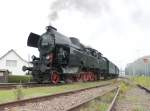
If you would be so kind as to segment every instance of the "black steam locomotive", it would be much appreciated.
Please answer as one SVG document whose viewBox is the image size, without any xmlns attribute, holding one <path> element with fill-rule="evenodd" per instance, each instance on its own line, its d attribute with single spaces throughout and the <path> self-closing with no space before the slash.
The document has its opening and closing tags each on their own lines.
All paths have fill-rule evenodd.
<svg viewBox="0 0 150 111">
<path fill-rule="evenodd" d="M 22 71 L 27 71 L 25 70 L 31 71 L 33 77 L 35 81 L 39 83 L 48 82 L 52 82 L 52 83 L 56 84 L 61 81 L 69 82 L 74 81 L 93 81 L 97 80 L 101 78 L 113 78 L 118 77 L 119 73 L 119 71 L 118 67 L 107 59 L 107 58 L 103 57 L 101 53 L 94 49 L 87 47 L 80 43 L 78 39 L 73 37 L 69 38 L 56 31 L 58 30 L 57 29 L 51 26 L 47 26 L 47 31 L 43 34 L 41 36 L 33 33 L 30 33 L 27 43 L 28 46 L 38 48 L 40 54 L 39 57 L 32 56 L 32 61 L 33 67 L 28 67 L 24 66 Z"/>
</svg>

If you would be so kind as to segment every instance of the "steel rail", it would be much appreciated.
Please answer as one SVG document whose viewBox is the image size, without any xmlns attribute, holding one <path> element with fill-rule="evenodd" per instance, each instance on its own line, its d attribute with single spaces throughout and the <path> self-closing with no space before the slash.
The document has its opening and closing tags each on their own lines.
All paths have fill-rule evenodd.
<svg viewBox="0 0 150 111">
<path fill-rule="evenodd" d="M 4 84 L 0 84 L 0 90 L 8 89 L 12 89 L 15 88 L 20 85 L 23 87 L 38 87 L 47 86 L 51 86 L 47 84 L 43 84 L 29 83 L 22 83 L 24 84 L 19 83 L 15 83 L 9 84 L 11 83 L 7 84 L 8 83 Z"/>
<path fill-rule="evenodd" d="M 30 82 L 32 83 L 0 83 L 0 90 L 8 89 L 12 89 L 17 87 L 18 85 L 22 85 L 21 86 L 26 88 L 27 87 L 41 87 L 54 86 L 59 86 L 63 85 L 76 83 L 77 82 L 69 83 L 60 83 L 56 85 L 51 83 L 48 83 L 38 84 L 34 82 Z M 112 78 L 112 80 L 113 80 L 113 79 Z M 109 81 L 109 80 L 108 79 L 108 81 Z"/>
<path fill-rule="evenodd" d="M 106 111 L 113 111 L 115 104 L 116 101 L 120 91 L 120 87 L 118 87 L 116 94 L 113 99 L 110 105 L 109 106 L 108 110 Z"/>
<path fill-rule="evenodd" d="M 137 84 L 138 87 L 144 90 L 148 93 L 150 93 L 150 89 L 147 88 L 139 84 Z"/>
<path fill-rule="evenodd" d="M 64 85 L 66 84 L 62 83 L 56 85 L 47 83 L 43 84 L 31 83 L 7 83 L 9 84 L 5 83 L 7 84 L 0 84 L 0 90 L 9 89 L 13 89 L 20 85 L 21 86 L 24 88 L 29 87 L 31 88 L 36 87 L 42 87 L 55 86 L 59 86 Z M 70 82 L 70 84 L 71 84 L 71 83 Z"/>
</svg>

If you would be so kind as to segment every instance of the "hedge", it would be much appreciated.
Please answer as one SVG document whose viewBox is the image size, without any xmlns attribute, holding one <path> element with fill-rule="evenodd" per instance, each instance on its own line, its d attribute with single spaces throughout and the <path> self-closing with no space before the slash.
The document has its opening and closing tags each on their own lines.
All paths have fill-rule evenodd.
<svg viewBox="0 0 150 111">
<path fill-rule="evenodd" d="M 23 76 L 15 75 L 9 75 L 8 78 L 8 82 L 11 83 L 27 83 L 32 81 L 32 76 L 28 75 Z"/>
</svg>

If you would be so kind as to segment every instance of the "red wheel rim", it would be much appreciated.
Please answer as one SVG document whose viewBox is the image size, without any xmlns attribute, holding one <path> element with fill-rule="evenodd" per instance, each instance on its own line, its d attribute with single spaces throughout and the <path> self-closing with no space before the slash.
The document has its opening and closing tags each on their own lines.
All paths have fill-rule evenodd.
<svg viewBox="0 0 150 111">
<path fill-rule="evenodd" d="M 91 81 L 91 74 L 92 73 L 88 72 L 88 81 Z"/>
<path fill-rule="evenodd" d="M 87 76 L 85 72 L 84 74 L 84 80 L 86 83 L 87 80 Z"/>
<path fill-rule="evenodd" d="M 94 81 L 94 75 L 95 74 L 91 73 L 91 81 Z"/>
<path fill-rule="evenodd" d="M 60 80 L 60 77 L 58 72 L 56 71 L 52 71 L 51 76 L 51 81 L 53 84 L 57 84 Z"/>
<path fill-rule="evenodd" d="M 84 81 L 84 74 L 81 75 L 81 80 Z"/>
<path fill-rule="evenodd" d="M 89 80 L 92 81 L 92 74 L 93 73 L 89 72 Z"/>
</svg>

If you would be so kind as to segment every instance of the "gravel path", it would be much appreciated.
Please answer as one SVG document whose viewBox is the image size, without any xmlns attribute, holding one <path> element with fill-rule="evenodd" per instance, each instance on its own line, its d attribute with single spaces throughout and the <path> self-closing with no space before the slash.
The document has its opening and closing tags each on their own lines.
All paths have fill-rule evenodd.
<svg viewBox="0 0 150 111">
<path fill-rule="evenodd" d="M 150 111 L 150 94 L 149 94 L 143 90 L 137 87 L 136 87 L 132 89 L 127 92 L 124 98 L 119 99 L 117 105 L 116 103 L 115 111 Z"/>
<path fill-rule="evenodd" d="M 7 108 L 3 111 L 65 111 L 69 108 L 73 106 L 75 106 L 88 99 L 91 98 L 102 95 L 103 93 L 109 91 L 117 86 L 104 86 L 106 87 L 101 87 L 92 89 L 85 91 L 80 92 L 69 95 L 57 97 L 49 100 L 40 102 L 32 103 L 27 104 L 23 106 L 14 107 L 10 109 Z"/>
</svg>

